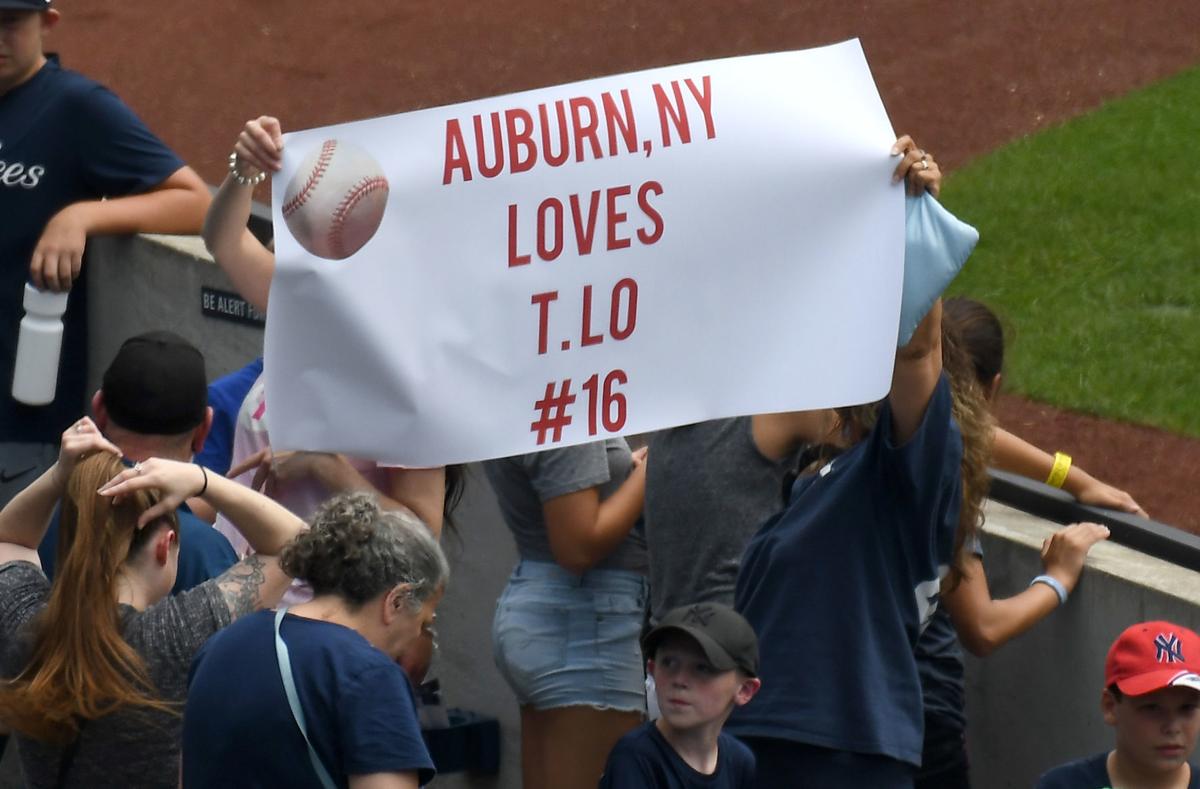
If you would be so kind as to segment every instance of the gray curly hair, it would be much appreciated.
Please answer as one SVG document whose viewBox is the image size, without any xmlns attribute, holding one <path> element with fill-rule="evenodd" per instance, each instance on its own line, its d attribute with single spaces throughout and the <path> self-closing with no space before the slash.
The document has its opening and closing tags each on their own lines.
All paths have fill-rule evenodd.
<svg viewBox="0 0 1200 789">
<path fill-rule="evenodd" d="M 380 509 L 375 495 L 360 492 L 335 496 L 320 506 L 310 520 L 310 528 L 295 538 L 281 553 L 280 562 L 285 572 L 310 584 L 316 595 L 334 594 L 357 608 L 400 584 L 408 588 L 407 600 L 410 610 L 415 611 L 444 586 L 449 575 L 449 567 L 443 551 L 426 526 L 411 513 Z"/>
</svg>

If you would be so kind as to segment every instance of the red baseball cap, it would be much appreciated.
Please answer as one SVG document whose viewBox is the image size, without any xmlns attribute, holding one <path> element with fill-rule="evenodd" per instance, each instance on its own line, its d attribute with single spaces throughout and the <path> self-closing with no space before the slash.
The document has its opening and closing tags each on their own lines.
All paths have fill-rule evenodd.
<svg viewBox="0 0 1200 789">
<path fill-rule="evenodd" d="M 1167 687 L 1180 686 L 1200 691 L 1200 636 L 1191 630 L 1166 621 L 1152 621 L 1133 625 L 1126 629 L 1111 646 L 1106 661 L 1106 687 L 1116 686 L 1124 695 L 1141 696 Z"/>
</svg>

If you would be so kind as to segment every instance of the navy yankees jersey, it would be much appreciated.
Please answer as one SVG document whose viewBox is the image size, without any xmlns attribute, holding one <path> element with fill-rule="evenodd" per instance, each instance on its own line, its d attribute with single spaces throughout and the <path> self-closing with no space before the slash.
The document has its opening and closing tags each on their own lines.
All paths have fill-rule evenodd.
<svg viewBox="0 0 1200 789">
<path fill-rule="evenodd" d="M 755 628 L 760 641 L 762 689 L 752 703 L 736 710 L 727 727 L 734 735 L 778 738 L 839 750 L 880 755 L 919 765 L 923 732 L 921 689 L 913 652 L 918 635 L 936 607 L 940 580 L 951 561 L 961 499 L 962 436 L 952 418 L 949 382 L 942 375 L 916 433 L 901 447 L 891 442 L 891 410 L 886 403 L 870 436 L 817 472 L 796 480 L 788 507 L 765 524 L 747 546 L 737 583 L 735 605 Z"/>
<path fill-rule="evenodd" d="M 61 68 L 53 55 L 35 76 L 0 97 L 0 442 L 18 441 L 55 443 L 66 426 L 84 412 L 86 365 L 86 280 L 79 280 L 72 289 L 68 304 L 56 402 L 46 407 L 27 407 L 11 399 L 11 387 L 19 323 L 23 313 L 23 293 L 33 252 L 46 225 L 59 210 L 73 203 L 146 191 L 167 179 L 184 164 L 110 91 L 83 76 Z"/>
</svg>

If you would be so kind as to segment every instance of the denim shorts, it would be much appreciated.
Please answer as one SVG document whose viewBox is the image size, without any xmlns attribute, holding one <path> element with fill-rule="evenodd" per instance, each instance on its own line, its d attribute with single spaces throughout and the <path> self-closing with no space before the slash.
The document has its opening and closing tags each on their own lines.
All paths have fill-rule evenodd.
<svg viewBox="0 0 1200 789">
<path fill-rule="evenodd" d="M 639 640 L 647 598 L 647 580 L 639 573 L 622 570 L 591 570 L 579 577 L 553 563 L 522 561 L 515 568 L 497 604 L 493 627 L 494 661 L 521 704 L 540 709 L 574 706 L 645 712 L 644 672 Z"/>
</svg>

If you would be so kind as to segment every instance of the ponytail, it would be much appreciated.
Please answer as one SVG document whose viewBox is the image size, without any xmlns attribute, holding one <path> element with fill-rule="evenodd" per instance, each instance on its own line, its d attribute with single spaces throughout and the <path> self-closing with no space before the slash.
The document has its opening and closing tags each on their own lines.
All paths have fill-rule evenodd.
<svg viewBox="0 0 1200 789">
<path fill-rule="evenodd" d="M 954 544 L 953 563 L 947 580 L 949 589 L 954 589 L 965 575 L 965 554 L 976 542 L 984 520 L 983 507 L 990 486 L 989 467 L 992 454 L 994 422 L 982 389 L 976 377 L 971 358 L 964 345 L 963 339 L 952 323 L 943 321 L 942 334 L 943 367 L 949 379 L 952 395 L 952 412 L 962 434 L 963 452 L 961 467 L 962 499 Z"/>
<path fill-rule="evenodd" d="M 160 700 L 140 655 L 123 639 L 116 595 L 120 568 L 163 528 L 178 529 L 174 514 L 138 530 L 137 517 L 159 499 L 155 492 L 141 491 L 123 496 L 118 504 L 95 492 L 124 468 L 119 460 L 108 453 L 97 453 L 79 462 L 71 476 L 61 512 L 56 575 L 46 607 L 32 622 L 32 648 L 27 668 L 13 680 L 0 684 L 0 722 L 33 739 L 57 744 L 75 739 L 83 721 L 97 719 L 127 705 L 177 713 L 177 706 Z"/>
</svg>

